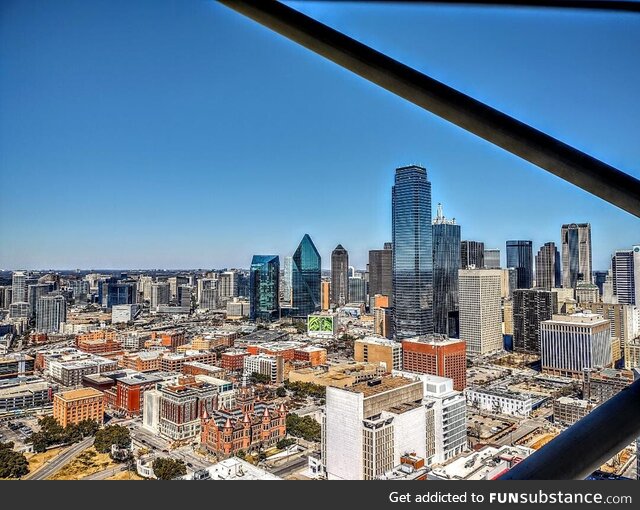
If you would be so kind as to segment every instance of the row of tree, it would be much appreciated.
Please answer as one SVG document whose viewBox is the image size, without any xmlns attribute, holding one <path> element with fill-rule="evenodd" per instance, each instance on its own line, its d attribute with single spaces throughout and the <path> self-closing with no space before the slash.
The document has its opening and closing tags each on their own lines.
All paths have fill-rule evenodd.
<svg viewBox="0 0 640 510">
<path fill-rule="evenodd" d="M 0 443 L 0 478 L 19 478 L 29 473 L 29 464 L 24 454 L 13 450 L 14 444 L 13 442 L 9 442 L 5 443 Z"/>
<path fill-rule="evenodd" d="M 80 441 L 86 437 L 94 436 L 98 430 L 99 426 L 97 422 L 93 420 L 84 420 L 76 424 L 70 424 L 63 428 L 56 419 L 51 416 L 45 416 L 39 420 L 40 431 L 31 435 L 30 441 L 33 445 L 33 449 L 35 453 L 40 453 L 45 451 L 49 446 L 56 445 L 69 445 Z"/>
<path fill-rule="evenodd" d="M 301 437 L 305 440 L 319 442 L 321 439 L 321 425 L 315 420 L 309 416 L 300 417 L 294 413 L 287 415 L 286 421 L 287 433 L 296 437 Z"/>
<path fill-rule="evenodd" d="M 325 398 L 326 394 L 326 388 L 323 386 L 308 382 L 300 382 L 302 381 L 291 382 L 287 380 L 284 384 L 286 389 L 293 392 L 295 396 L 300 397 L 305 397 L 310 396 L 316 398 Z"/>
</svg>

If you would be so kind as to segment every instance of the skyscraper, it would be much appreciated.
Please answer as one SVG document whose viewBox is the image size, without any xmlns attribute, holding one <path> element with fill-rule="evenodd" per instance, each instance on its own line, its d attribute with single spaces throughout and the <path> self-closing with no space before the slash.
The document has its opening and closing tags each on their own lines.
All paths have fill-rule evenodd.
<svg viewBox="0 0 640 510">
<path fill-rule="evenodd" d="M 482 269 L 485 267 L 484 252 L 484 243 L 482 242 L 465 240 L 466 241 L 461 241 L 461 259 L 460 268 L 465 269 L 473 266 L 478 269 Z"/>
<path fill-rule="evenodd" d="M 102 289 L 101 300 L 101 305 L 106 308 L 110 308 L 115 305 L 126 304 L 132 304 L 137 302 L 137 296 L 136 283 L 131 281 L 119 281 L 114 278 L 109 278 L 108 280 L 100 284 Z"/>
<path fill-rule="evenodd" d="M 501 270 L 493 270 L 471 269 L 467 270 L 460 269 L 459 274 L 459 302 L 460 324 L 460 338 L 466 341 L 468 354 L 486 355 L 501 350 L 503 345 L 501 311 Z"/>
<path fill-rule="evenodd" d="M 251 320 L 262 320 L 266 321 L 278 319 L 279 314 L 279 275 L 280 271 L 279 262 L 279 257 L 276 255 L 254 255 L 252 261 L 250 269 L 250 316 Z"/>
<path fill-rule="evenodd" d="M 15 271 L 12 275 L 12 303 L 27 302 L 27 298 L 26 273 L 22 271 Z"/>
<path fill-rule="evenodd" d="M 292 298 L 293 316 L 298 317 L 305 317 L 321 309 L 321 257 L 309 235 L 305 234 L 294 254 L 292 260 L 292 288 L 293 296 Z"/>
<path fill-rule="evenodd" d="M 429 334 L 433 332 L 433 259 L 431 201 L 431 184 L 428 180 L 426 169 L 418 166 L 409 166 L 396 169 L 394 185 L 392 189 L 392 231 L 393 253 L 393 299 L 395 335 L 400 339 Z"/>
<path fill-rule="evenodd" d="M 36 306 L 36 330 L 45 333 L 57 333 L 60 329 L 60 323 L 66 322 L 66 299 L 61 295 L 45 295 L 38 298 Z"/>
<path fill-rule="evenodd" d="M 509 240 L 506 242 L 507 260 L 507 267 L 512 267 L 516 269 L 516 284 L 517 288 L 523 288 L 527 289 L 533 287 L 533 272 L 532 241 L 526 240 Z"/>
<path fill-rule="evenodd" d="M 151 296 L 150 305 L 152 309 L 157 309 L 158 306 L 163 305 L 168 305 L 170 300 L 170 284 L 167 282 L 157 282 L 151 284 Z"/>
<path fill-rule="evenodd" d="M 348 264 L 348 251 L 339 243 L 331 254 L 331 302 L 336 306 L 343 306 L 349 302 Z"/>
<path fill-rule="evenodd" d="M 606 281 L 608 272 L 606 271 L 593 271 L 593 281 L 596 286 L 598 286 L 599 292 L 601 296 L 604 294 L 604 284 Z"/>
<path fill-rule="evenodd" d="M 291 256 L 286 256 L 284 259 L 284 267 L 283 290 L 283 301 L 291 305 L 292 299 L 292 272 L 293 260 Z"/>
<path fill-rule="evenodd" d="M 433 332 L 445 334 L 454 338 L 458 338 L 458 270 L 460 266 L 460 239 L 461 231 L 460 226 L 455 223 L 455 219 L 447 220 L 443 214 L 442 205 L 438 203 L 437 215 L 433 222 Z"/>
<path fill-rule="evenodd" d="M 55 290 L 55 285 L 52 283 L 37 283 L 35 284 L 31 284 L 27 286 L 27 291 L 30 315 L 30 318 L 34 318 L 36 315 L 36 311 L 37 305 L 39 298 L 48 294 Z"/>
<path fill-rule="evenodd" d="M 562 269 L 563 287 L 568 288 L 575 288 L 578 281 L 582 280 L 588 283 L 592 283 L 592 260 L 591 237 L 591 227 L 589 223 L 576 224 L 575 223 L 562 225 L 561 232 L 562 254 Z"/>
<path fill-rule="evenodd" d="M 549 290 L 541 289 L 518 289 L 514 291 L 513 302 L 514 350 L 518 352 L 531 353 L 540 353 L 539 334 L 540 322 L 551 319 L 554 313 L 557 313 L 557 294 Z"/>
<path fill-rule="evenodd" d="M 535 272 L 536 287 L 541 289 L 550 290 L 561 286 L 561 265 L 559 252 L 554 242 L 546 242 L 539 250 L 535 258 L 536 274 Z"/>
<path fill-rule="evenodd" d="M 500 253 L 500 249 L 484 249 L 484 264 L 486 269 L 501 269 Z"/>
<path fill-rule="evenodd" d="M 386 242 L 382 250 L 369 250 L 369 294 L 371 302 L 376 294 L 387 296 L 389 299 L 389 303 L 393 303 L 393 257 L 392 242 Z M 370 308 L 373 309 L 373 305 L 370 304 Z"/>
<path fill-rule="evenodd" d="M 349 296 L 351 303 L 365 303 L 366 299 L 366 282 L 364 278 L 360 275 L 356 275 L 348 279 Z"/>
<path fill-rule="evenodd" d="M 635 246 L 630 250 L 616 250 L 613 255 L 611 265 L 613 280 L 613 292 L 620 304 L 640 305 L 640 246 Z"/>
</svg>

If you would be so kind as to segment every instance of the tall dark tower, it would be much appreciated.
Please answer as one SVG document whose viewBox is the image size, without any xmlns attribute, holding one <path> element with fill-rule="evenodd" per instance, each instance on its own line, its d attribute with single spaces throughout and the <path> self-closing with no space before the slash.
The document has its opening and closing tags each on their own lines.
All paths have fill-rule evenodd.
<svg viewBox="0 0 640 510">
<path fill-rule="evenodd" d="M 305 234 L 294 254 L 292 258 L 292 290 L 293 316 L 298 317 L 305 317 L 321 309 L 321 257 L 309 235 Z"/>
<path fill-rule="evenodd" d="M 331 255 L 331 301 L 334 306 L 343 306 L 349 302 L 348 259 L 348 252 L 340 243 L 333 251 Z"/>
<path fill-rule="evenodd" d="M 516 288 L 521 289 L 528 289 L 532 287 L 533 283 L 532 241 L 528 240 L 510 240 L 506 242 L 507 260 L 507 268 L 516 268 Z"/>
<path fill-rule="evenodd" d="M 433 323 L 434 332 L 444 334 L 458 339 L 458 270 L 460 266 L 461 228 L 455 223 L 455 219 L 447 220 L 443 214 L 442 205 L 438 204 L 436 217 L 433 221 Z"/>
<path fill-rule="evenodd" d="M 561 287 L 561 262 L 559 252 L 554 242 L 546 242 L 539 250 L 535 258 L 536 272 L 536 287 L 542 289 L 549 290 Z"/>
</svg>

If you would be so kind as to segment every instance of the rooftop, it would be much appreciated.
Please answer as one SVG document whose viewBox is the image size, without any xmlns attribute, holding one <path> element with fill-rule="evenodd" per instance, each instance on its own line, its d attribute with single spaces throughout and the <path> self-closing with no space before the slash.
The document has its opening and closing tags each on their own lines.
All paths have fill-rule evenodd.
<svg viewBox="0 0 640 510">
<path fill-rule="evenodd" d="M 455 338 L 451 338 L 446 335 L 442 334 L 433 334 L 429 335 L 403 339 L 403 342 L 408 342 L 429 344 L 434 345 L 447 345 L 456 344 L 464 341 L 460 339 Z"/>
<path fill-rule="evenodd" d="M 65 401 L 73 401 L 88 398 L 93 398 L 97 397 L 102 398 L 103 394 L 102 392 L 96 389 L 92 388 L 79 388 L 81 389 L 72 390 L 56 394 L 56 397 L 61 399 Z"/>
<path fill-rule="evenodd" d="M 542 324 L 565 324 L 569 323 L 578 324 L 608 324 L 611 322 L 599 314 L 584 312 L 580 312 L 569 315 L 559 314 L 553 314 L 551 320 L 543 321 Z"/>
<path fill-rule="evenodd" d="M 345 388 L 345 390 L 357 393 L 362 393 L 365 398 L 379 394 L 388 391 L 410 385 L 415 383 L 416 381 L 405 377 L 397 376 L 390 376 L 370 381 L 358 383 L 349 388 Z"/>
</svg>

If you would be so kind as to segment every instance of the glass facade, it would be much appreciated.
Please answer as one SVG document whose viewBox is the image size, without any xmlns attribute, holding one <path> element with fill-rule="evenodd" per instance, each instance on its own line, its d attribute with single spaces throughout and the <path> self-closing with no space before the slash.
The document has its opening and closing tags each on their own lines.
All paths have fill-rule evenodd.
<svg viewBox="0 0 640 510">
<path fill-rule="evenodd" d="M 129 304 L 137 303 L 136 283 L 132 282 L 118 282 L 111 279 L 101 284 L 100 288 L 101 292 L 99 299 L 102 306 L 107 308 L 111 308 L 116 305 Z"/>
<path fill-rule="evenodd" d="M 254 255 L 250 269 L 249 287 L 250 303 L 250 319 L 267 321 L 274 320 L 279 318 L 279 276 L 280 270 L 279 257 L 275 255 Z"/>
<path fill-rule="evenodd" d="M 547 242 L 539 250 L 535 258 L 536 270 L 536 287 L 548 290 L 560 287 L 562 283 L 561 278 L 561 267 L 560 254 L 554 242 Z"/>
<path fill-rule="evenodd" d="M 441 208 L 433 224 L 433 332 L 445 334 L 458 339 L 458 271 L 461 261 L 461 228 L 454 221 L 446 220 L 441 214 Z"/>
<path fill-rule="evenodd" d="M 526 240 L 508 240 L 506 244 L 507 267 L 516 269 L 516 288 L 521 289 L 530 289 L 533 285 L 533 270 L 532 241 Z"/>
<path fill-rule="evenodd" d="M 428 180 L 426 169 L 418 166 L 409 166 L 396 169 L 395 180 L 392 192 L 393 291 L 393 299 L 395 335 L 399 339 L 406 338 L 433 333 L 433 254 L 431 200 L 431 184 Z"/>
<path fill-rule="evenodd" d="M 348 260 L 348 252 L 340 243 L 333 251 L 331 255 L 331 304 L 338 306 L 343 306 L 350 301 L 349 295 Z"/>
<path fill-rule="evenodd" d="M 293 256 L 292 261 L 292 312 L 294 317 L 305 317 L 321 309 L 321 257 L 309 235 L 305 234 Z"/>
</svg>

